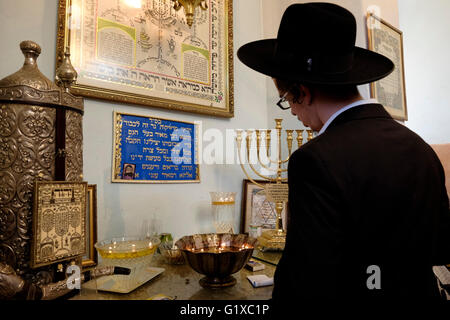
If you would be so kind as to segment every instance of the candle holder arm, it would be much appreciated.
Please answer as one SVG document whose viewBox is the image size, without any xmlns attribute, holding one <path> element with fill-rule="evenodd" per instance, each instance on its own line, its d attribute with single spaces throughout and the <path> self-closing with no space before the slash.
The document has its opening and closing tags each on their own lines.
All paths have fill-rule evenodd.
<svg viewBox="0 0 450 320">
<path fill-rule="evenodd" d="M 274 171 L 274 170 L 263 163 L 260 157 L 260 151 L 261 150 L 257 149 L 257 155 L 258 161 L 262 167 L 266 169 L 266 170 L 273 171 Z M 278 164 L 278 161 L 272 161 L 269 157 L 268 159 L 271 163 Z M 286 172 L 288 170 L 286 169 L 282 169 L 281 168 L 282 172 Z"/>
<path fill-rule="evenodd" d="M 238 148 L 238 156 L 241 168 L 248 179 L 253 183 L 257 185 L 262 188 L 264 188 L 264 186 L 253 179 L 250 176 L 245 168 L 245 167 L 242 160 L 241 151 L 240 153 L 241 147 L 241 140 L 239 139 L 240 135 L 238 132 L 238 137 L 236 140 Z"/>
</svg>

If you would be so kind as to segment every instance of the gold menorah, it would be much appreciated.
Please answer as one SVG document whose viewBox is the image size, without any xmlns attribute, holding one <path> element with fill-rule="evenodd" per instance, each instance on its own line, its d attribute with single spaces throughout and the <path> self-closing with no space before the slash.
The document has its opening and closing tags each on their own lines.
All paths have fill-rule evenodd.
<svg viewBox="0 0 450 320">
<path fill-rule="evenodd" d="M 294 138 L 294 130 L 286 130 L 286 135 L 288 154 L 287 158 L 283 159 L 282 156 L 281 139 L 282 133 L 282 119 L 275 119 L 278 145 L 277 156 L 276 160 L 272 160 L 269 156 L 270 152 L 271 137 L 272 129 L 262 130 L 246 130 L 246 139 L 245 137 L 247 162 L 251 170 L 259 177 L 269 182 L 264 185 L 251 178 L 246 169 L 242 160 L 241 151 L 242 143 L 243 139 L 242 134 L 244 130 L 236 130 L 236 139 L 238 150 L 239 161 L 243 171 L 249 180 L 260 187 L 265 190 L 267 200 L 275 203 L 276 217 L 276 224 L 275 229 L 269 230 L 265 230 L 258 239 L 260 248 L 264 250 L 283 250 L 284 248 L 286 235 L 283 229 L 282 220 L 282 214 L 285 204 L 288 200 L 288 192 L 287 177 L 284 177 L 287 171 L 284 167 L 287 163 L 292 153 L 293 142 Z M 260 166 L 269 172 L 273 172 L 273 176 L 261 174 L 250 161 L 250 155 L 253 133 L 256 133 L 256 147 L 257 159 Z M 269 166 L 265 164 L 261 160 L 261 149 L 264 144 L 267 158 L 271 164 L 275 164 L 275 167 Z M 297 146 L 300 147 L 303 143 L 303 134 L 305 130 L 295 130 L 296 134 Z M 306 128 L 308 134 L 307 141 L 310 141 L 313 137 L 313 131 Z"/>
</svg>

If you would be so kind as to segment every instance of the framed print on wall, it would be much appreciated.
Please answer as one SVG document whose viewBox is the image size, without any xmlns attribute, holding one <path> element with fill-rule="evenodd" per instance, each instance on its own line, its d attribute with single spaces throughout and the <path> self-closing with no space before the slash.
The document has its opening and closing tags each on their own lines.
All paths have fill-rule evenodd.
<svg viewBox="0 0 450 320">
<path fill-rule="evenodd" d="M 207 0 L 207 9 L 196 8 L 193 25 L 189 27 L 183 10 L 175 10 L 173 0 L 59 0 L 58 19 L 57 54 L 56 69 L 61 64 L 66 47 L 69 47 L 71 61 L 78 74 L 77 83 L 70 88 L 71 92 L 82 96 L 211 115 L 219 117 L 234 117 L 233 85 L 233 65 L 232 0 Z"/>
<path fill-rule="evenodd" d="M 83 269 L 91 268 L 97 266 L 98 262 L 98 258 L 96 249 L 94 245 L 97 241 L 97 185 L 88 185 L 88 190 L 86 204 L 87 209 L 86 214 L 86 254 L 82 258 L 82 265 Z"/>
<path fill-rule="evenodd" d="M 272 229 L 276 229 L 276 214 L 275 203 L 267 200 L 265 189 L 264 189 L 247 179 L 243 180 L 242 210 L 241 221 L 241 233 L 249 233 L 251 224 L 256 225 L 262 228 L 262 230 Z M 282 217 L 283 229 L 286 230 L 287 223 L 286 218 L 286 203 L 281 215 Z M 255 180 L 258 184 L 265 185 L 268 183 L 266 180 Z"/>
<path fill-rule="evenodd" d="M 369 49 L 385 56 L 392 60 L 395 66 L 394 71 L 388 76 L 380 80 L 371 83 L 371 96 L 379 101 L 391 115 L 395 119 L 403 121 L 408 120 L 405 87 L 403 48 L 403 36 L 402 32 L 374 14 L 368 12 L 367 17 L 367 22 Z"/>
<path fill-rule="evenodd" d="M 112 182 L 129 183 L 200 183 L 199 147 L 199 127 L 197 123 L 118 112 L 114 112 L 114 136 L 112 174 Z"/>
</svg>

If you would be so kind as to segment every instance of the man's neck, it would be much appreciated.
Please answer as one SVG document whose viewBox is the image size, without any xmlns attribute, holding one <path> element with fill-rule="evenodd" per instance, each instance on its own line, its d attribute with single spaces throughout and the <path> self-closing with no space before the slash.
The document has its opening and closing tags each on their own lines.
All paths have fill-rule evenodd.
<svg viewBox="0 0 450 320">
<path fill-rule="evenodd" d="M 320 120 L 322 124 L 322 126 L 326 123 L 331 116 L 341 109 L 350 104 L 360 100 L 364 99 L 360 94 L 350 99 L 340 100 L 339 101 L 333 100 L 325 100 L 316 102 L 319 104 L 318 108 L 318 115 Z"/>
</svg>

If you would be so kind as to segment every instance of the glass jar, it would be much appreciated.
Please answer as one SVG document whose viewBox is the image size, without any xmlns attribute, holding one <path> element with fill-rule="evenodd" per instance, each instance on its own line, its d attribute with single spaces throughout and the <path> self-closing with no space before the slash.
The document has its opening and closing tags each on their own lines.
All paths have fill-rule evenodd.
<svg viewBox="0 0 450 320">
<path fill-rule="evenodd" d="M 212 208 L 213 219 L 213 223 L 216 231 L 216 233 L 234 233 L 234 229 L 235 201 L 236 192 L 210 192 Z"/>
</svg>

